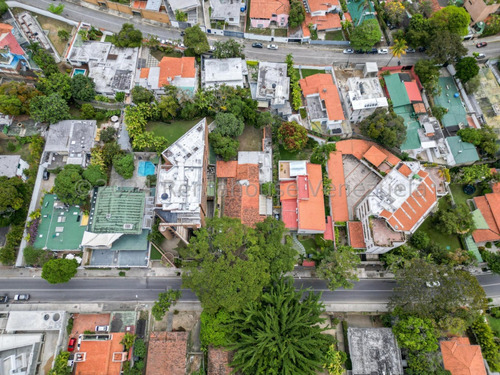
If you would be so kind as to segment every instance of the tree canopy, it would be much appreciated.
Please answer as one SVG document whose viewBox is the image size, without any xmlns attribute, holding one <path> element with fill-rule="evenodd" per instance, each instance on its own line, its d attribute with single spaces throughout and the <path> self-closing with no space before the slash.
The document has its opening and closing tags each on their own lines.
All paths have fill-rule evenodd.
<svg viewBox="0 0 500 375">
<path fill-rule="evenodd" d="M 150 104 L 155 98 L 153 92 L 141 86 L 135 86 L 131 91 L 132 97 L 132 101 L 137 104 L 142 103 Z"/>
<path fill-rule="evenodd" d="M 465 57 L 460 59 L 455 66 L 456 70 L 456 77 L 460 79 L 464 84 L 474 77 L 479 73 L 479 67 L 477 61 L 474 57 Z"/>
<path fill-rule="evenodd" d="M 206 34 L 201 30 L 198 24 L 197 24 L 184 30 L 184 45 L 189 49 L 196 55 L 200 55 L 209 51 L 210 47 L 207 38 Z"/>
<path fill-rule="evenodd" d="M 41 277 L 51 284 L 65 283 L 75 276 L 77 272 L 78 264 L 75 259 L 51 259 L 44 264 L 42 268 L 42 273 Z"/>
<path fill-rule="evenodd" d="M 373 139 L 387 147 L 399 147 L 406 139 L 406 127 L 404 124 L 404 119 L 393 112 L 387 112 L 384 108 L 379 108 L 372 114 L 360 122 L 360 126 L 362 134 Z"/>
<path fill-rule="evenodd" d="M 57 93 L 54 93 L 48 96 L 37 96 L 32 99 L 30 105 L 30 116 L 36 121 L 52 124 L 66 119 L 70 118 L 69 108 L 65 100 Z"/>
<path fill-rule="evenodd" d="M 213 56 L 218 59 L 233 58 L 244 58 L 243 51 L 243 45 L 239 43 L 234 39 L 229 39 L 225 41 L 216 41 L 214 44 L 214 49 Z"/>
<path fill-rule="evenodd" d="M 124 23 L 119 33 L 113 35 L 111 41 L 114 44 L 118 47 L 123 47 L 121 48 L 130 47 L 141 47 L 143 38 L 142 33 L 140 30 L 135 29 L 133 25 L 129 23 Z"/>
<path fill-rule="evenodd" d="M 9 81 L 4 83 L 0 87 L 0 112 L 8 115 L 12 115 L 16 116 L 29 113 L 30 103 L 33 98 L 41 95 L 41 92 L 36 89 L 32 86 L 27 85 L 25 82 Z"/>
<path fill-rule="evenodd" d="M 377 19 L 369 19 L 363 21 L 361 25 L 355 27 L 351 35 L 350 41 L 353 48 L 361 50 L 366 51 L 372 48 L 375 44 L 381 40 L 382 33 L 381 33 L 379 25 Z"/>
<path fill-rule="evenodd" d="M 232 137 L 236 137 L 242 134 L 244 129 L 244 123 L 234 115 L 231 113 L 227 113 L 221 112 L 216 115 L 215 120 L 216 126 L 215 131 L 219 133 L 224 136 Z"/>
<path fill-rule="evenodd" d="M 496 134 L 492 128 L 486 125 L 484 125 L 481 129 L 467 128 L 460 129 L 457 133 L 461 138 L 465 142 L 471 143 L 476 146 L 486 154 L 491 157 L 495 156 L 497 152 L 499 147 L 497 143 L 497 138 Z"/>
<path fill-rule="evenodd" d="M 88 101 L 93 100 L 96 94 L 95 89 L 95 84 L 93 79 L 87 76 L 79 74 L 75 76 L 71 79 L 71 87 L 72 97 L 76 100 L 84 101 Z"/>
<path fill-rule="evenodd" d="M 437 230 L 449 235 L 456 234 L 464 234 L 471 233 L 475 228 L 474 221 L 469 208 L 466 203 L 460 203 L 453 207 L 449 206 L 440 208 L 434 217 L 434 223 Z"/>
<path fill-rule="evenodd" d="M 432 352 L 438 350 L 438 339 L 436 331 L 431 320 L 424 318 L 424 319 L 412 316 L 409 316 L 399 320 L 392 328 L 400 347 L 406 348 L 412 351 L 425 352 Z"/>
<path fill-rule="evenodd" d="M 113 157 L 113 166 L 116 172 L 124 178 L 129 180 L 132 176 L 135 168 L 134 163 L 134 156 L 131 152 L 126 154 L 119 154 Z"/>
<path fill-rule="evenodd" d="M 291 0 L 290 3 L 290 8 L 289 15 L 288 24 L 291 29 L 293 29 L 301 25 L 305 20 L 306 13 L 303 5 L 301 1 L 295 0 Z"/>
<path fill-rule="evenodd" d="M 46 95 L 57 94 L 63 99 L 67 101 L 71 98 L 72 92 L 71 82 L 72 80 L 67 74 L 59 73 L 50 74 L 50 77 L 40 77 L 36 85 L 37 89 L 44 93 Z"/>
<path fill-rule="evenodd" d="M 431 95 L 438 94 L 440 90 L 439 81 L 439 68 L 433 60 L 423 59 L 419 59 L 415 65 L 415 72 L 418 76 L 423 86 L 427 93 Z"/>
<path fill-rule="evenodd" d="M 180 298 L 182 294 L 180 290 L 168 290 L 159 294 L 158 299 L 154 304 L 152 308 L 152 313 L 153 317 L 157 320 L 162 320 L 165 315 L 169 310 L 172 304 L 174 304 Z"/>
<path fill-rule="evenodd" d="M 430 41 L 428 45 L 427 54 L 434 59 L 436 63 L 443 64 L 452 62 L 459 59 L 467 54 L 467 49 L 463 45 L 463 38 L 459 35 L 444 29 L 431 36 Z"/>
<path fill-rule="evenodd" d="M 192 261 L 188 262 L 183 277 L 183 285 L 193 290 L 199 298 L 204 309 L 210 314 L 214 314 L 221 308 L 229 312 L 240 311 L 247 302 L 256 300 L 261 294 L 264 287 L 269 284 L 271 275 L 289 271 L 293 268 L 293 259 L 295 252 L 289 249 L 289 244 L 284 248 L 277 245 L 276 238 L 283 233 L 283 226 L 273 224 L 275 219 L 269 219 L 264 226 L 255 229 L 244 226 L 239 219 L 224 217 L 207 220 L 207 226 L 197 230 L 186 250 L 186 254 Z"/>
<path fill-rule="evenodd" d="M 292 121 L 290 122 L 283 122 L 278 131 L 278 137 L 287 151 L 299 151 L 303 149 L 306 145 L 308 141 L 307 130 L 296 122 Z"/>
<path fill-rule="evenodd" d="M 209 135 L 209 141 L 215 153 L 221 157 L 224 161 L 228 161 L 232 159 L 237 156 L 239 145 L 239 141 L 230 137 L 226 137 L 217 132 L 211 132 Z"/>
<path fill-rule="evenodd" d="M 317 268 L 317 277 L 324 279 L 328 282 L 328 287 L 330 290 L 334 290 L 340 287 L 347 288 L 352 288 L 353 284 L 352 281 L 358 281 L 356 270 L 357 270 L 357 265 L 361 262 L 360 258 L 350 246 L 340 246 L 336 249 L 331 249 L 321 261 Z"/>
<path fill-rule="evenodd" d="M 450 32 L 459 36 L 464 36 L 468 34 L 468 27 L 471 21 L 469 13 L 463 7 L 459 7 L 452 5 L 445 7 L 434 13 L 430 19 L 430 21 L 434 28 L 440 30 L 447 30 Z"/>
<path fill-rule="evenodd" d="M 91 186 L 83 177 L 83 168 L 79 165 L 67 164 L 56 176 L 54 184 L 54 192 L 57 196 L 59 200 L 67 204 L 74 205 L 80 205 L 84 203 L 88 196 Z"/>
<path fill-rule="evenodd" d="M 426 18 L 420 14 L 414 14 L 410 20 L 408 29 L 405 35 L 405 38 L 411 47 L 415 48 L 423 46 L 427 46 L 430 39 L 431 27 L 430 20 Z M 423 61 L 422 59 L 418 61 Z"/>
<path fill-rule="evenodd" d="M 17 177 L 9 178 L 5 176 L 0 176 L 0 216 L 9 216 L 19 209 L 23 208 L 24 202 L 23 186 L 24 184 L 22 180 Z"/>
</svg>

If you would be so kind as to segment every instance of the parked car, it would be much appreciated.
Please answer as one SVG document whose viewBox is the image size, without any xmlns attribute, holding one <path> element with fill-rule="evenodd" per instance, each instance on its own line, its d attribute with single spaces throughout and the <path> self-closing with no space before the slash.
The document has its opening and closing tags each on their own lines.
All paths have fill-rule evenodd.
<svg viewBox="0 0 500 375">
<path fill-rule="evenodd" d="M 367 53 L 363 50 L 355 50 L 354 52 L 357 54 L 364 54 Z"/>
<path fill-rule="evenodd" d="M 75 338 L 70 338 L 67 349 L 68 352 L 73 352 L 75 348 L 77 341 L 77 339 Z"/>
<path fill-rule="evenodd" d="M 417 51 L 415 49 L 411 48 L 407 48 L 406 51 L 406 53 L 414 53 Z"/>
<path fill-rule="evenodd" d="M 419 47 L 418 50 L 418 52 L 422 52 L 421 53 L 426 51 L 428 49 L 425 47 Z"/>
<path fill-rule="evenodd" d="M 263 48 L 263 44 L 261 43 L 256 42 L 252 44 L 252 47 L 255 48 Z"/>
<path fill-rule="evenodd" d="M 375 48 L 372 48 L 372 49 L 366 52 L 366 53 L 371 54 L 377 54 L 378 52 L 379 51 Z"/>
<path fill-rule="evenodd" d="M 28 301 L 30 299 L 30 295 L 28 294 L 17 294 L 14 296 L 14 300 L 17 301 Z"/>
<path fill-rule="evenodd" d="M 382 48 L 378 49 L 378 54 L 388 54 L 388 49 L 386 48 Z"/>
<path fill-rule="evenodd" d="M 185 32 L 183 31 L 181 31 L 180 35 L 182 38 L 185 34 Z"/>
<path fill-rule="evenodd" d="M 343 52 L 345 54 L 353 54 L 354 52 L 354 50 L 349 48 L 350 49 L 344 49 Z"/>
<path fill-rule="evenodd" d="M 95 328 L 95 332 L 108 332 L 109 330 L 109 325 L 104 325 L 102 326 L 96 326 Z"/>
<path fill-rule="evenodd" d="M 477 54 L 475 55 L 476 59 L 481 59 L 486 58 L 486 55 L 482 53 Z"/>
<path fill-rule="evenodd" d="M 1 295 L 0 298 L 0 303 L 4 303 L 4 304 L 8 302 L 9 300 L 9 299 L 8 295 Z"/>
<path fill-rule="evenodd" d="M 274 44 L 270 44 L 266 46 L 268 47 L 266 48 L 273 50 L 278 50 L 278 46 Z"/>
<path fill-rule="evenodd" d="M 441 286 L 439 281 L 428 281 L 427 283 L 426 281 L 426 286 L 430 288 L 437 287 Z"/>
<path fill-rule="evenodd" d="M 481 43 L 477 43 L 476 46 L 478 48 L 482 48 L 487 46 L 487 42 L 479 42 Z"/>
<path fill-rule="evenodd" d="M 50 173 L 46 170 L 48 169 L 44 169 L 43 176 L 43 180 L 49 180 L 50 176 Z"/>
</svg>

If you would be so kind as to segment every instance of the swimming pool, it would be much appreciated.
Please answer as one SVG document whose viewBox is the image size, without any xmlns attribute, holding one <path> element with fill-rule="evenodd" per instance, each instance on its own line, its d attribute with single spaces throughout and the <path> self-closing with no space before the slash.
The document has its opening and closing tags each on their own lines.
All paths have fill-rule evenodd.
<svg viewBox="0 0 500 375">
<path fill-rule="evenodd" d="M 72 76 L 81 75 L 85 75 L 86 73 L 86 69 L 79 69 L 75 68 L 73 71 L 73 72 Z"/>
<path fill-rule="evenodd" d="M 141 161 L 139 162 L 138 171 L 138 175 L 144 177 L 144 176 L 153 175 L 155 174 L 155 168 L 154 164 L 148 161 Z"/>
</svg>

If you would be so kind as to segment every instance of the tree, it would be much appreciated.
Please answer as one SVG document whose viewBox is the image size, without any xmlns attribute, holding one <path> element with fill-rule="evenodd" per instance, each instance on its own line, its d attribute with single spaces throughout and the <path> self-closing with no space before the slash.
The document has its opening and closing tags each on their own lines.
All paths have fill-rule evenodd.
<svg viewBox="0 0 500 375">
<path fill-rule="evenodd" d="M 424 319 L 412 316 L 409 316 L 402 319 L 399 319 L 392 329 L 395 336 L 398 342 L 399 346 L 415 352 L 432 352 L 438 350 L 438 338 L 433 323 L 430 319 Z"/>
<path fill-rule="evenodd" d="M 424 88 L 428 94 L 433 95 L 438 94 L 440 90 L 439 81 L 439 69 L 433 60 L 419 59 L 415 65 L 415 71 L 419 78 Z"/>
<path fill-rule="evenodd" d="M 328 287 L 330 290 L 334 290 L 340 287 L 347 288 L 353 288 L 353 281 L 358 281 L 356 270 L 361 261 L 361 260 L 351 247 L 347 246 L 340 246 L 335 250 L 331 249 L 321 261 L 317 268 L 317 274 L 319 278 L 325 279 L 328 283 Z"/>
<path fill-rule="evenodd" d="M 51 259 L 43 265 L 41 277 L 51 284 L 65 283 L 71 280 L 71 278 L 75 276 L 77 272 L 78 264 L 75 259 Z"/>
<path fill-rule="evenodd" d="M 14 212 L 19 210 L 23 208 L 25 198 L 23 193 L 24 189 L 23 182 L 20 178 L 17 177 L 9 178 L 5 176 L 0 176 L 0 216 L 4 217 L 7 216 L 11 216 Z"/>
<path fill-rule="evenodd" d="M 209 141 L 215 153 L 221 157 L 225 161 L 229 161 L 237 155 L 239 146 L 239 141 L 231 138 L 230 137 L 226 137 L 217 132 L 213 132 L 209 134 Z"/>
<path fill-rule="evenodd" d="M 9 81 L 0 85 L 0 112 L 9 115 L 17 116 L 23 114 L 28 114 L 31 100 L 36 97 L 42 94 L 32 86 L 27 85 L 25 82 Z"/>
<path fill-rule="evenodd" d="M 100 139 L 103 143 L 107 143 L 111 142 L 115 140 L 116 132 L 115 128 L 111 126 L 109 126 L 101 130 L 100 135 Z"/>
<path fill-rule="evenodd" d="M 395 38 L 394 43 L 390 48 L 391 52 L 391 58 L 387 64 L 387 67 L 395 56 L 399 59 L 400 59 L 402 55 L 406 54 L 406 50 L 408 47 L 405 40 L 403 39 L 396 39 Z M 401 4 L 398 2 L 392 2 L 390 3 L 386 3 L 389 4 Z"/>
<path fill-rule="evenodd" d="M 119 33 L 115 34 L 111 37 L 111 42 L 118 47 L 124 48 L 127 47 L 141 47 L 143 38 L 142 33 L 140 30 L 135 29 L 133 25 L 129 23 L 124 23 Z"/>
<path fill-rule="evenodd" d="M 466 82 L 464 86 L 467 93 L 468 94 L 470 95 L 476 93 L 479 88 L 481 84 L 479 76 L 475 76 Z"/>
<path fill-rule="evenodd" d="M 225 113 L 221 112 L 216 115 L 215 120 L 216 126 L 215 131 L 224 136 L 231 137 L 236 137 L 242 134 L 244 129 L 244 123 L 231 113 Z"/>
<path fill-rule="evenodd" d="M 196 55 L 200 55 L 209 51 L 210 47 L 207 38 L 206 34 L 201 30 L 198 24 L 197 24 L 184 30 L 184 45 L 189 49 Z"/>
<path fill-rule="evenodd" d="M 158 299 L 155 303 L 152 308 L 152 313 L 153 317 L 157 320 L 162 320 L 165 315 L 168 311 L 172 304 L 176 302 L 180 298 L 182 294 L 180 290 L 168 290 L 159 294 Z"/>
<path fill-rule="evenodd" d="M 288 23 L 289 28 L 293 29 L 300 26 L 305 20 L 305 10 L 303 5 L 301 1 L 295 0 L 291 0 L 290 3 L 290 7 Z"/>
<path fill-rule="evenodd" d="M 420 14 L 414 14 L 410 20 L 408 30 L 405 36 L 405 38 L 410 46 L 414 48 L 420 47 L 427 46 L 430 39 L 431 27 L 429 19 Z"/>
<path fill-rule="evenodd" d="M 366 51 L 372 48 L 375 44 L 381 40 L 382 33 L 381 33 L 379 25 L 377 19 L 369 19 L 363 21 L 361 25 L 357 26 L 352 32 L 350 41 L 353 48 L 361 50 Z"/>
<path fill-rule="evenodd" d="M 145 343 L 143 339 L 136 339 L 134 343 L 134 348 L 133 352 L 134 356 L 136 356 L 140 358 L 145 358 L 147 354 L 147 348 Z"/>
<path fill-rule="evenodd" d="M 59 31 L 58 29 L 58 36 L 60 40 L 64 42 L 69 40 L 69 37 L 70 35 L 68 31 L 64 29 L 60 29 Z"/>
<path fill-rule="evenodd" d="M 111 167 L 113 160 L 113 158 L 117 155 L 123 155 L 123 152 L 120 147 L 115 140 L 115 141 L 110 142 L 106 143 L 105 144 L 102 149 L 102 155 L 103 161 L 106 167 Z"/>
<path fill-rule="evenodd" d="M 234 315 L 230 326 L 233 332 L 228 348 L 235 351 L 231 367 L 243 374 L 296 374 L 313 375 L 323 367 L 325 357 L 324 353 L 331 343 L 331 338 L 321 333 L 324 329 L 318 325 L 324 321 L 319 317 L 323 310 L 323 306 L 319 300 L 320 296 L 312 293 L 307 293 L 304 298 L 304 290 L 296 291 L 291 279 L 282 278 L 273 282 L 269 291 L 264 293 L 260 302 L 249 301 L 243 311 Z"/>
<path fill-rule="evenodd" d="M 23 253 L 24 258 L 27 266 L 37 267 L 41 267 L 48 261 L 54 257 L 53 252 L 47 250 L 37 249 L 30 245 L 29 245 L 24 248 Z"/>
<path fill-rule="evenodd" d="M 260 112 L 258 113 L 256 122 L 255 126 L 258 128 L 263 128 L 271 125 L 275 122 L 275 118 L 273 116 L 270 112 L 266 111 L 267 112 Z"/>
<path fill-rule="evenodd" d="M 472 330 L 481 348 L 484 357 L 488 363 L 491 370 L 496 372 L 500 371 L 500 358 L 499 347 L 495 340 L 495 336 L 489 324 L 485 321 L 485 317 L 481 316 L 480 318 L 475 321 L 472 325 Z"/>
<path fill-rule="evenodd" d="M 458 179 L 460 183 L 469 184 L 479 182 L 483 180 L 489 180 L 493 175 L 490 167 L 486 164 L 482 164 L 478 165 L 474 165 L 465 167 L 461 169 L 460 174 Z"/>
<path fill-rule="evenodd" d="M 396 1 L 392 2 L 386 2 L 383 7 L 386 16 L 388 21 L 392 24 L 395 25 L 399 25 L 403 19 L 406 14 L 406 10 L 405 7 L 402 2 Z"/>
<path fill-rule="evenodd" d="M 395 293 L 390 297 L 389 308 L 395 311 L 397 315 L 402 316 L 410 315 L 424 319 L 434 319 L 438 321 L 447 317 L 460 317 L 470 324 L 485 307 L 485 293 L 475 277 L 466 271 L 455 269 L 448 265 L 438 265 L 421 258 L 415 258 L 405 263 L 404 267 L 396 271 L 396 284 Z M 428 287 L 425 283 L 438 281 L 441 285 L 434 287 Z"/>
<path fill-rule="evenodd" d="M 427 232 L 421 231 L 417 231 L 411 236 L 410 240 L 410 244 L 416 248 L 422 250 L 420 249 L 425 249 L 429 246 L 430 242 L 430 238 Z"/>
<path fill-rule="evenodd" d="M 3 0 L 1 1 L 0 2 L 0 16 L 1 16 L 7 12 L 9 8 L 7 4 L 6 4 L 4 0 Z"/>
<path fill-rule="evenodd" d="M 63 12 L 65 5 L 61 3 L 57 5 L 57 6 L 51 3 L 47 9 L 47 10 L 54 14 L 60 15 Z"/>
<path fill-rule="evenodd" d="M 133 176 L 134 168 L 135 170 L 134 161 L 134 155 L 131 153 L 123 155 L 116 155 L 113 159 L 113 166 L 116 172 L 124 178 L 129 180 Z"/>
<path fill-rule="evenodd" d="M 479 67 L 477 61 L 474 57 L 465 57 L 460 59 L 455 66 L 456 70 L 456 77 L 460 79 L 464 83 L 468 82 L 471 79 L 478 75 L 479 71 Z"/>
<path fill-rule="evenodd" d="M 404 124 L 404 119 L 393 112 L 387 112 L 384 108 L 379 108 L 372 114 L 360 122 L 360 126 L 362 134 L 375 140 L 385 146 L 390 148 L 393 147 L 399 147 L 406 139 L 406 128 Z"/>
<path fill-rule="evenodd" d="M 58 94 L 62 98 L 67 101 L 71 98 L 72 93 L 71 84 L 71 79 L 68 75 L 61 73 L 55 73 L 50 75 L 50 77 L 43 77 L 39 78 L 37 85 L 36 84 L 37 89 L 44 93 L 45 95 Z"/>
<path fill-rule="evenodd" d="M 83 172 L 83 178 L 89 182 L 91 186 L 95 187 L 96 186 L 105 186 L 107 182 L 107 175 L 103 169 L 100 166 L 96 165 L 91 165 L 88 167 Z"/>
<path fill-rule="evenodd" d="M 443 233 L 448 235 L 459 234 L 467 234 L 472 232 L 475 228 L 474 221 L 469 208 L 465 203 L 460 203 L 454 208 L 449 206 L 445 208 L 441 207 L 435 215 L 434 221 L 436 229 Z"/>
<path fill-rule="evenodd" d="M 283 122 L 278 131 L 278 136 L 279 140 L 283 143 L 285 149 L 289 151 L 299 151 L 303 149 L 306 145 L 308 140 L 307 131 L 305 128 L 294 121 L 290 122 Z"/>
<path fill-rule="evenodd" d="M 343 375 L 345 370 L 343 366 L 347 359 L 346 353 L 341 351 L 337 351 L 335 348 L 335 344 L 331 344 L 326 352 L 323 367 L 328 371 L 328 375 Z"/>
<path fill-rule="evenodd" d="M 32 57 L 34 62 L 41 68 L 45 76 L 48 77 L 53 74 L 59 72 L 59 68 L 55 61 L 54 57 L 43 48 L 41 47 L 39 43 L 35 42 L 30 44 L 27 48 L 29 50 L 33 53 Z"/>
<path fill-rule="evenodd" d="M 120 342 L 120 344 L 124 345 L 125 351 L 127 351 L 128 352 L 133 345 L 135 341 L 137 335 L 126 332 L 124 336 Z"/>
<path fill-rule="evenodd" d="M 168 95 L 163 95 L 157 105 L 157 107 L 160 112 L 162 120 L 165 121 L 171 120 L 176 117 L 178 111 L 180 107 L 178 100 L 174 96 Z"/>
<path fill-rule="evenodd" d="M 115 100 L 118 102 L 124 102 L 125 97 L 125 93 L 123 92 L 116 92 L 115 96 Z"/>
<path fill-rule="evenodd" d="M 45 122 L 50 124 L 54 123 L 70 118 L 69 108 L 65 100 L 61 98 L 59 94 L 52 94 L 48 96 L 38 96 L 32 99 L 30 105 L 30 114 L 32 118 L 36 121 L 41 122 Z"/>
<path fill-rule="evenodd" d="M 434 59 L 436 63 L 441 64 L 450 63 L 466 55 L 468 51 L 462 44 L 463 39 L 460 35 L 452 33 L 447 30 L 443 30 L 436 33 L 431 36 L 427 51 L 427 54 Z"/>
<path fill-rule="evenodd" d="M 447 30 L 451 33 L 455 34 L 462 37 L 468 34 L 468 27 L 470 23 L 470 16 L 468 12 L 462 7 L 458 7 L 452 5 L 441 9 L 433 14 L 430 20 L 431 24 L 440 34 L 442 30 Z"/>
<path fill-rule="evenodd" d="M 80 117 L 83 119 L 94 119 L 96 116 L 96 111 L 92 104 L 88 103 L 84 103 L 80 108 Z"/>
<path fill-rule="evenodd" d="M 70 352 L 64 351 L 57 355 L 54 365 L 54 368 L 49 371 L 48 375 L 70 375 L 72 372 L 72 367 L 68 366 L 68 361 L 70 356 Z"/>
<path fill-rule="evenodd" d="M 87 76 L 83 75 L 75 75 L 71 80 L 71 89 L 72 95 L 75 100 L 86 101 L 93 100 L 96 95 L 95 88 L 95 84 L 93 79 Z"/>
<path fill-rule="evenodd" d="M 132 97 L 132 101 L 137 104 L 142 103 L 150 104 L 155 98 L 153 92 L 141 86 L 135 86 L 131 91 Z"/>
<path fill-rule="evenodd" d="M 226 310 L 219 310 L 214 316 L 204 311 L 202 312 L 200 318 L 201 323 L 200 338 L 203 347 L 208 348 L 209 346 L 220 347 L 225 347 L 229 344 L 228 339 L 232 331 L 229 325 L 231 321 L 231 316 Z"/>
<path fill-rule="evenodd" d="M 186 22 L 188 18 L 187 15 L 187 13 L 177 9 L 176 11 L 175 9 L 175 17 L 176 21 L 182 22 Z"/>
<path fill-rule="evenodd" d="M 218 59 L 233 58 L 244 58 L 243 51 L 243 45 L 239 43 L 234 39 L 229 39 L 225 41 L 216 41 L 214 44 L 214 49 L 213 56 Z"/>
<path fill-rule="evenodd" d="M 84 180 L 82 175 L 83 171 L 82 167 L 78 165 L 67 164 L 62 171 L 57 174 L 54 185 L 54 193 L 57 195 L 58 199 L 64 203 L 71 205 L 80 205 L 84 203 L 88 196 L 91 186 L 88 182 Z"/>
</svg>

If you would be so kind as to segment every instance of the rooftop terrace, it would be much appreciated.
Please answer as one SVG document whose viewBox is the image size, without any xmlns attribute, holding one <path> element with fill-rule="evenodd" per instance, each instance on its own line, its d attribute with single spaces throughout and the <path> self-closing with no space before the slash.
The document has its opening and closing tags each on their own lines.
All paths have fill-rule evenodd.
<svg viewBox="0 0 500 375">
<path fill-rule="evenodd" d="M 466 113 L 460 97 L 454 97 L 459 92 L 452 77 L 439 77 L 439 84 L 441 87 L 441 94 L 434 97 L 436 107 L 437 106 L 445 107 L 448 111 L 443 117 L 442 121 L 443 126 L 448 127 L 460 125 L 466 125 L 467 123 Z"/>
</svg>

